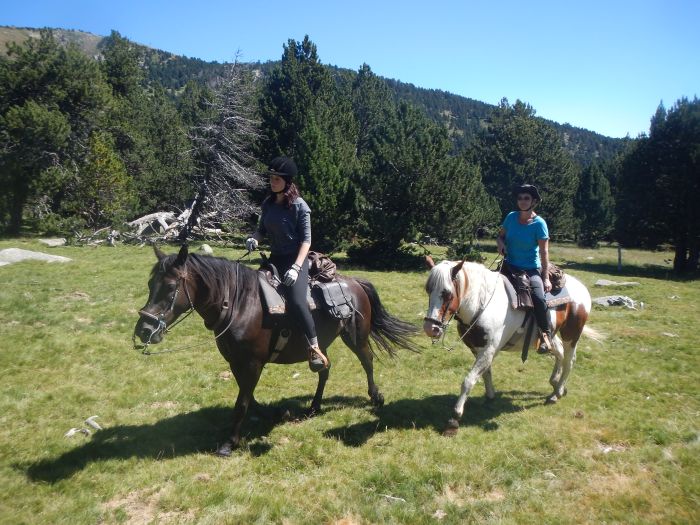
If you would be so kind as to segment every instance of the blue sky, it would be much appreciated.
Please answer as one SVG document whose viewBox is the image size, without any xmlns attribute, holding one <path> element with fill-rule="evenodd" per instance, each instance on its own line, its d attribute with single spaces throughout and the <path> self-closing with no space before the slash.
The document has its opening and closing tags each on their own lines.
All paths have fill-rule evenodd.
<svg viewBox="0 0 700 525">
<path fill-rule="evenodd" d="M 269 0 L 226 1 L 136 0 L 0 0 L 0 25 L 78 29 L 106 36 L 113 28 L 131 40 L 175 53 L 206 60 L 231 61 L 240 49 L 243 61 L 278 60 L 288 39 L 302 40 L 306 33 L 317 46 L 321 62 L 356 70 L 366 62 L 376 74 L 424 87 L 440 89 L 496 105 L 505 96 L 512 104 L 517 98 L 530 104 L 542 117 L 616 137 L 648 132 L 649 120 L 662 100 L 668 109 L 681 97 L 692 98 L 700 93 L 700 0 L 591 0 L 572 2 L 564 0 L 493 0 L 353 1 L 311 0 L 300 2 Z"/>
</svg>

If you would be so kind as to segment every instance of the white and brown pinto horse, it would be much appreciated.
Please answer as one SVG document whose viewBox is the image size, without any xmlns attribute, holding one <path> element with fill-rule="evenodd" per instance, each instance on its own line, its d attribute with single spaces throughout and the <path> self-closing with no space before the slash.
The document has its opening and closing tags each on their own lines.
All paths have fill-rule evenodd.
<svg viewBox="0 0 700 525">
<path fill-rule="evenodd" d="M 446 434 L 454 434 L 458 428 L 467 398 L 476 381 L 483 375 L 487 399 L 493 399 L 496 394 L 493 386 L 491 368 L 494 357 L 502 350 L 522 350 L 527 331 L 523 328 L 526 312 L 511 307 L 503 277 L 480 264 L 465 262 L 443 261 L 436 265 L 429 256 L 425 258 L 431 273 L 425 286 L 429 297 L 429 307 L 424 322 L 424 332 L 433 339 L 442 336 L 452 316 L 458 321 L 458 331 L 461 339 L 471 350 L 477 360 L 463 381 L 460 395 L 454 408 L 454 414 L 447 424 Z M 583 284 L 572 276 L 566 275 L 566 286 L 572 301 L 549 311 L 550 324 L 555 327 L 553 340 L 555 365 L 549 381 L 555 391 L 546 399 L 546 403 L 554 403 L 566 394 L 566 384 L 575 358 L 578 341 L 583 332 L 597 340 L 599 336 L 594 330 L 584 327 L 591 309 L 591 300 L 589 292 Z"/>
</svg>

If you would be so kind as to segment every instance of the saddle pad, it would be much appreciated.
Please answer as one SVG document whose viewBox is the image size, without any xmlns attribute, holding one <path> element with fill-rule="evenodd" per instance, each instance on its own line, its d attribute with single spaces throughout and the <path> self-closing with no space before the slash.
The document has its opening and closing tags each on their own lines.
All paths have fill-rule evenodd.
<svg viewBox="0 0 700 525">
<path fill-rule="evenodd" d="M 286 311 L 286 302 L 280 294 L 269 282 L 264 272 L 258 272 L 258 276 L 259 286 L 264 305 L 268 313 L 272 315 L 283 315 Z M 310 289 L 307 288 L 307 302 L 309 305 L 310 310 L 315 310 L 317 307 L 315 302 L 311 296 Z"/>
<path fill-rule="evenodd" d="M 548 293 L 544 294 L 548 309 L 554 307 L 570 302 L 571 298 L 565 285 L 562 289 L 558 290 L 556 294 Z M 503 281 L 510 305 L 514 309 L 518 309 L 518 302 L 517 293 L 515 289 L 508 279 L 503 274 L 499 274 Z"/>
<path fill-rule="evenodd" d="M 545 298 L 548 308 L 552 308 L 557 306 L 571 302 L 572 299 L 565 285 L 564 287 L 559 290 L 557 290 L 555 294 L 549 292 L 545 294 Z"/>
</svg>

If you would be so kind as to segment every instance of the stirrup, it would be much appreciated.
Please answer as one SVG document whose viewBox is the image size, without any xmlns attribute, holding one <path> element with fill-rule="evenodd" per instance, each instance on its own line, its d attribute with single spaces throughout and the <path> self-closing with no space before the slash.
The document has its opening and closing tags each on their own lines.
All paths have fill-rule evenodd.
<svg viewBox="0 0 700 525">
<path fill-rule="evenodd" d="M 309 367 L 312 372 L 319 372 L 328 368 L 329 368 L 330 364 L 328 358 L 323 354 L 318 346 L 311 346 L 308 348 L 309 356 Z"/>
<path fill-rule="evenodd" d="M 537 354 L 545 354 L 552 353 L 553 345 L 551 335 L 549 331 L 542 331 L 540 334 L 540 344 L 537 350 Z"/>
</svg>

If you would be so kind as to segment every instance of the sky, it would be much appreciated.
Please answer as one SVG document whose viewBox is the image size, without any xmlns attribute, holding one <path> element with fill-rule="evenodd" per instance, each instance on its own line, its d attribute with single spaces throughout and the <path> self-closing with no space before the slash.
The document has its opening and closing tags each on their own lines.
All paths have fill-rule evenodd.
<svg viewBox="0 0 700 525">
<path fill-rule="evenodd" d="M 289 39 L 300 41 L 307 35 L 316 46 L 321 63 L 357 70 L 365 62 L 375 74 L 426 88 L 442 90 L 495 105 L 505 98 L 512 104 L 518 99 L 531 105 L 538 116 L 613 137 L 636 136 L 649 130 L 650 119 L 661 102 L 669 110 L 682 96 L 691 99 L 700 94 L 700 0 L 398 0 L 307 0 L 303 2 L 268 0 L 110 0 L 0 0 L 0 26 L 70 28 L 107 36 L 114 29 L 127 39 L 169 52 L 210 61 L 231 62 L 239 52 L 241 61 L 279 60 Z"/>
</svg>

